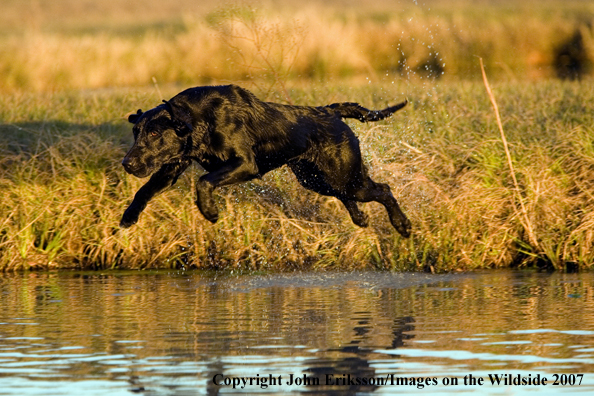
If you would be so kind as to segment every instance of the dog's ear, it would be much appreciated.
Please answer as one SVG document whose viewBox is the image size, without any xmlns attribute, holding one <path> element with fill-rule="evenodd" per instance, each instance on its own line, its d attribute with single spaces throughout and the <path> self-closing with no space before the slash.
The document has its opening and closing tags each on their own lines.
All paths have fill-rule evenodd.
<svg viewBox="0 0 594 396">
<path fill-rule="evenodd" d="M 175 128 L 176 134 L 180 137 L 188 136 L 187 135 L 192 132 L 193 128 L 192 123 L 192 119 L 189 112 L 171 101 L 162 100 L 169 110 L 173 120 L 175 124 Z"/>
<path fill-rule="evenodd" d="M 140 108 L 137 112 L 137 113 L 129 115 L 128 117 L 128 121 L 131 123 L 135 124 L 142 115 L 143 113 L 141 109 Z"/>
</svg>

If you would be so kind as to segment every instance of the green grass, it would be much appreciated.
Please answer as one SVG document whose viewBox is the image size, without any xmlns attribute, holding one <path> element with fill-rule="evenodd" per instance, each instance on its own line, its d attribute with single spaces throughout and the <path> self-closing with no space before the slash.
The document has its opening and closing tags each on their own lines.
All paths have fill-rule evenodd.
<svg viewBox="0 0 594 396">
<path fill-rule="evenodd" d="M 491 106 L 482 82 L 374 84 L 356 87 L 314 85 L 304 89 L 289 83 L 288 92 L 294 103 L 316 105 L 341 101 L 357 101 L 375 109 L 408 97 L 411 104 L 388 121 L 371 124 L 350 123 L 361 141 L 363 153 L 375 179 L 388 183 L 415 227 L 411 239 L 402 239 L 389 224 L 384 208 L 373 202 L 362 206 L 372 219 L 370 228 L 356 228 L 339 202 L 304 190 L 285 167 L 259 180 L 217 190 L 221 214 L 215 226 L 204 220 L 193 203 L 193 184 L 202 172 L 197 168 L 188 169 L 176 186 L 152 201 L 136 225 L 126 231 L 118 228 L 120 217 L 143 181 L 126 174 L 119 163 L 132 139 L 125 113 L 156 106 L 161 99 L 154 88 L 43 94 L 13 94 L 0 97 L 0 268 L 7 270 L 50 268 L 194 268 L 276 270 L 303 268 L 328 269 L 371 269 L 448 271 L 484 268 L 530 266 L 561 270 L 591 267 L 594 257 L 594 146 L 592 142 L 594 119 L 594 86 L 589 83 L 547 81 L 536 83 L 491 83 L 497 98 L 522 195 L 539 245 L 530 244 Z M 173 96 L 182 87 L 162 86 L 164 97 Z M 279 91 L 269 96 L 284 96 Z"/>
</svg>

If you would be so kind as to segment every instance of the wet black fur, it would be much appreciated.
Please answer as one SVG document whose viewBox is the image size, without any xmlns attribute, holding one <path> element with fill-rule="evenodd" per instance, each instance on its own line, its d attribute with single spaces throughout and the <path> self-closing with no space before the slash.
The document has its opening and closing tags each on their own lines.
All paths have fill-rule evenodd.
<svg viewBox="0 0 594 396">
<path fill-rule="evenodd" d="M 340 103 L 318 107 L 292 106 L 260 101 L 250 92 L 236 85 L 189 88 L 151 110 L 130 115 L 128 120 L 134 124 L 133 130 L 135 141 L 122 163 L 127 172 L 138 177 L 153 176 L 136 194 L 133 201 L 124 213 L 120 226 L 125 228 L 135 224 L 150 199 L 165 189 L 173 185 L 193 159 L 207 171 L 196 183 L 196 204 L 205 218 L 214 223 L 218 220 L 218 212 L 213 195 L 214 189 L 220 186 L 249 181 L 283 165 L 288 165 L 303 186 L 324 195 L 333 196 L 343 202 L 355 224 L 364 227 L 368 225 L 368 217 L 357 207 L 357 202 L 377 201 L 386 207 L 392 224 L 400 234 L 406 237 L 410 235 L 410 222 L 400 209 L 387 184 L 376 183 L 369 177 L 367 169 L 362 162 L 358 139 L 342 118 L 353 118 L 363 121 L 375 121 L 385 118 L 406 105 L 406 102 L 380 111 L 370 111 L 355 103 Z"/>
</svg>

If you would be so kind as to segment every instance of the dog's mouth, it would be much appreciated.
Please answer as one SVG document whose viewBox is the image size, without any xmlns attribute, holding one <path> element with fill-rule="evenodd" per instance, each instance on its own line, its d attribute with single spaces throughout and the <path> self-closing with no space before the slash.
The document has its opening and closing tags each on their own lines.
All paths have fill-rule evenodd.
<svg viewBox="0 0 594 396">
<path fill-rule="evenodd" d="M 131 170 L 127 170 L 126 168 L 126 172 L 134 176 L 139 178 L 143 178 L 148 177 L 152 172 L 149 170 L 143 169 Z"/>
<path fill-rule="evenodd" d="M 152 169 L 148 167 L 144 166 L 135 166 L 125 160 L 122 163 L 122 164 L 124 168 L 127 173 L 139 178 L 143 178 L 148 176 L 152 173 Z"/>
</svg>

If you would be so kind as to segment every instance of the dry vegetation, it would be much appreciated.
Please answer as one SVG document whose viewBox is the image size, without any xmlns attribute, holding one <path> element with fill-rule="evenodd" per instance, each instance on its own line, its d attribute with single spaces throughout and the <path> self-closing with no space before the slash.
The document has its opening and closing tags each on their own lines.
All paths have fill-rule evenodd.
<svg viewBox="0 0 594 396">
<path fill-rule="evenodd" d="M 148 0 L 137 14 L 115 2 L 101 2 L 98 16 L 88 17 L 94 2 L 76 1 L 33 2 L 24 23 L 15 26 L 13 16 L 24 12 L 19 1 L 6 0 L 0 32 L 0 238 L 0 269 L 7 270 L 40 268 L 187 267 L 274 269 L 303 268 L 365 268 L 443 271 L 526 265 L 569 270 L 589 268 L 594 260 L 594 147 L 593 143 L 594 91 L 591 84 L 553 80 L 557 55 L 579 34 L 581 61 L 581 78 L 588 78 L 594 45 L 591 3 L 583 1 L 557 2 L 542 0 L 536 13 L 533 1 L 480 3 L 449 0 L 416 7 L 412 1 L 370 3 L 365 9 L 341 7 L 338 0 L 323 6 L 312 2 L 296 11 L 291 2 L 279 11 L 271 5 L 258 9 L 243 5 L 215 9 L 182 0 L 164 11 Z M 173 190 L 152 201 L 137 225 L 127 231 L 116 228 L 122 213 L 142 181 L 125 174 L 119 163 L 132 137 L 123 117 L 128 112 L 152 107 L 184 86 L 230 80 L 253 89 L 260 97 L 311 105 L 357 100 L 367 107 L 380 107 L 408 96 L 411 104 L 392 120 L 378 124 L 353 124 L 375 178 L 390 184 L 414 225 L 414 235 L 406 241 L 393 232 L 383 208 L 372 203 L 364 206 L 374 221 L 367 230 L 355 227 L 338 201 L 304 191 L 285 168 L 256 181 L 219 190 L 220 221 L 214 226 L 203 219 L 193 204 L 192 184 L 202 171 L 191 168 Z M 499 105 L 518 184 L 516 190 L 493 111 L 480 77 L 477 55 L 485 61 Z M 133 10 L 141 3 L 127 2 Z"/>
<path fill-rule="evenodd" d="M 6 0 L 0 8 L 3 20 L 0 29 L 0 91 L 31 90 L 38 91 L 148 85 L 154 78 L 160 83 L 201 84 L 224 80 L 246 80 L 256 75 L 260 80 L 284 78 L 306 80 L 332 79 L 344 83 L 345 79 L 366 77 L 377 82 L 387 74 L 409 79 L 433 77 L 466 78 L 479 75 L 476 65 L 478 56 L 483 58 L 492 75 L 514 79 L 537 79 L 567 72 L 571 77 L 573 61 L 580 62 L 578 73 L 589 74 L 594 53 L 594 4 L 586 1 L 435 1 L 425 1 L 421 7 L 411 0 L 364 2 L 353 8 L 343 6 L 341 1 L 298 3 L 292 0 L 281 3 L 280 10 L 258 3 L 258 7 L 244 3 L 220 7 L 191 1 L 172 2 L 162 10 L 163 3 L 152 0 L 126 2 L 108 1 L 96 2 L 67 0 L 51 1 L 31 1 L 31 7 L 25 7 L 22 0 Z"/>
</svg>

